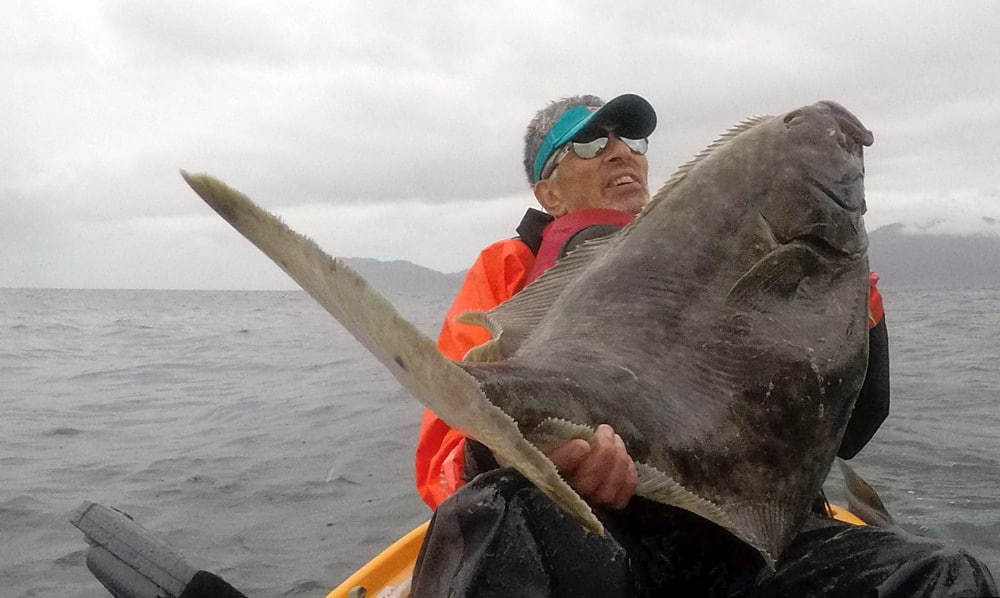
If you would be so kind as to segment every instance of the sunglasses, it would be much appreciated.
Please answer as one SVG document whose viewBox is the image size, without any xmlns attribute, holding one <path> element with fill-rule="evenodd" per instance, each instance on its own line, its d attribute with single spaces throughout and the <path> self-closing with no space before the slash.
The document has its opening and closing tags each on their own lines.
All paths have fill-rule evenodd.
<svg viewBox="0 0 1000 598">
<path fill-rule="evenodd" d="M 549 178 L 558 165 L 571 151 L 581 158 L 590 159 L 600 156 L 604 151 L 610 142 L 610 136 L 602 136 L 587 142 L 579 142 L 573 141 L 566 144 L 554 154 L 543 169 L 540 180 Z M 634 139 L 617 136 L 636 155 L 644 155 L 648 148 L 648 138 Z"/>
</svg>

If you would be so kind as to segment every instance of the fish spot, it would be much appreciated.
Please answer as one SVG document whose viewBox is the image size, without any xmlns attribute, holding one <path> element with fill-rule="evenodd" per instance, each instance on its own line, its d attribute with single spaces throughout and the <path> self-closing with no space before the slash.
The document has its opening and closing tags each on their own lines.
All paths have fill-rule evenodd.
<svg viewBox="0 0 1000 598">
<path fill-rule="evenodd" d="M 405 371 L 409 371 L 406 365 L 401 357 L 397 355 L 398 356 L 394 356 L 394 362 L 401 368 Z"/>
</svg>

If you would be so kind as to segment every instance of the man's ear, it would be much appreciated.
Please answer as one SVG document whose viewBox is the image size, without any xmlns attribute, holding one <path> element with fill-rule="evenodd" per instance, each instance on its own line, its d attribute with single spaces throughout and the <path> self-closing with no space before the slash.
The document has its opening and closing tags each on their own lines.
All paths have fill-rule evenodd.
<svg viewBox="0 0 1000 598">
<path fill-rule="evenodd" d="M 536 199 L 546 212 L 555 217 L 560 217 L 566 213 L 566 209 L 563 202 L 557 185 L 550 179 L 537 181 L 533 189 Z"/>
</svg>

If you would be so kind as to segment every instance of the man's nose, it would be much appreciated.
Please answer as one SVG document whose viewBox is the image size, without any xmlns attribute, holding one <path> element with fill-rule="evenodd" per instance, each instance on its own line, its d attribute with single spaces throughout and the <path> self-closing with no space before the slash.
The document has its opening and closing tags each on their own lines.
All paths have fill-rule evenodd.
<svg viewBox="0 0 1000 598">
<path fill-rule="evenodd" d="M 609 160 L 616 159 L 623 159 L 627 158 L 631 155 L 632 151 L 622 140 L 617 134 L 609 132 L 608 135 L 608 144 L 605 149 L 606 158 Z"/>
</svg>

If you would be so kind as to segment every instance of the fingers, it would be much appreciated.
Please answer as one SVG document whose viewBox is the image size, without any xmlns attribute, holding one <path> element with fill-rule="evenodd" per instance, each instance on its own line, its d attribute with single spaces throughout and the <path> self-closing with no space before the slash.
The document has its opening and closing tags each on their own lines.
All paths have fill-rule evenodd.
<svg viewBox="0 0 1000 598">
<path fill-rule="evenodd" d="M 581 462 L 575 472 L 575 480 L 579 487 L 580 492 L 598 502 L 607 503 L 614 498 L 617 492 L 613 486 L 621 483 L 618 461 L 619 457 L 619 449 L 615 439 L 616 435 L 611 427 L 607 425 L 602 425 L 597 428 L 591 444 L 591 451 Z"/>
<path fill-rule="evenodd" d="M 606 439 L 608 447 L 604 457 L 604 462 L 595 466 L 595 476 L 601 480 L 599 485 L 591 494 L 591 498 L 598 502 L 618 508 L 624 507 L 634 493 L 638 482 L 637 474 L 634 463 L 629 455 L 621 437 L 613 432 L 609 426 L 610 437 Z"/>
<path fill-rule="evenodd" d="M 552 451 L 548 455 L 560 472 L 565 476 L 576 470 L 580 463 L 591 450 L 591 446 L 587 441 L 580 439 L 576 439 L 565 443 Z"/>
<path fill-rule="evenodd" d="M 637 470 L 634 462 L 628 453 L 623 441 L 616 433 L 615 438 L 616 445 L 615 462 L 606 482 L 599 491 L 600 495 L 597 500 L 618 508 L 624 507 L 635 492 L 638 482 Z"/>
<path fill-rule="evenodd" d="M 570 485 L 582 495 L 590 500 L 617 508 L 624 507 L 633 495 L 637 486 L 638 478 L 634 462 L 629 455 L 623 441 L 609 425 L 601 425 L 597 429 L 592 440 L 589 444 L 581 440 L 574 440 L 566 443 L 551 452 L 549 456 Z"/>
</svg>

